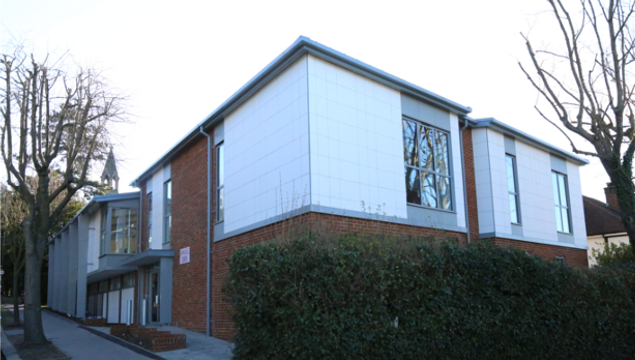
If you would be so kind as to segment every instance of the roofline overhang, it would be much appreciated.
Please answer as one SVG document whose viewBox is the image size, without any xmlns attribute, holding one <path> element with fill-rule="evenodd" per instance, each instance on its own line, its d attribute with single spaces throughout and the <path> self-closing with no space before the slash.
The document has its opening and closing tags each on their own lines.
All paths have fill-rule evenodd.
<svg viewBox="0 0 635 360">
<path fill-rule="evenodd" d="M 494 118 L 486 118 L 482 119 L 469 119 L 476 122 L 476 124 L 470 126 L 473 128 L 490 128 L 504 134 L 515 138 L 521 141 L 547 152 L 554 155 L 565 159 L 577 165 L 582 166 L 589 164 L 589 161 L 550 144 L 542 140 L 535 137 L 510 126 Z"/>
<path fill-rule="evenodd" d="M 472 111 L 471 107 L 466 107 L 383 71 L 301 35 L 296 41 L 217 108 L 208 115 L 156 161 L 131 182 L 130 186 L 139 187 L 141 182 L 169 162 L 174 155 L 187 146 L 200 134 L 200 130 L 206 131 L 213 127 L 267 84 L 273 79 L 303 56 L 308 54 L 373 80 L 398 91 L 403 94 L 422 100 L 443 109 L 461 116 L 465 116 Z"/>
</svg>

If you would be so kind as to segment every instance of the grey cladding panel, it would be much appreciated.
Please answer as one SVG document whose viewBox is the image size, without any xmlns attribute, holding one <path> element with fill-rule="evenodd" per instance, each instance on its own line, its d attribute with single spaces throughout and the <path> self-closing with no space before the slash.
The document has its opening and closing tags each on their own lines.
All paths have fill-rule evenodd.
<svg viewBox="0 0 635 360">
<path fill-rule="evenodd" d="M 515 142 L 514 138 L 507 136 L 504 137 L 505 148 L 505 152 L 508 154 L 516 156 Z"/>
<path fill-rule="evenodd" d="M 224 141 L 224 121 L 218 124 L 214 129 L 214 146 L 215 146 Z"/>
<path fill-rule="evenodd" d="M 566 161 L 563 159 L 559 157 L 552 155 L 550 155 L 551 161 L 551 169 L 563 174 L 567 174 L 567 170 Z"/>
<path fill-rule="evenodd" d="M 422 122 L 447 131 L 451 131 L 450 113 L 409 97 L 402 94 L 401 99 L 402 114 L 408 117 L 418 120 Z"/>
<path fill-rule="evenodd" d="M 457 217 L 456 213 L 423 208 L 409 205 L 407 207 L 408 221 L 415 225 L 443 229 L 451 229 L 457 227 Z"/>
</svg>

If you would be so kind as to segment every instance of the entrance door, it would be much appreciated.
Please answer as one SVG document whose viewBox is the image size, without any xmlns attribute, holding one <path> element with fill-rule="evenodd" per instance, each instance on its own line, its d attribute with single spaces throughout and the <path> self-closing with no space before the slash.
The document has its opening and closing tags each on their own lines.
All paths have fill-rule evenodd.
<svg viewBox="0 0 635 360">
<path fill-rule="evenodd" d="M 159 320 L 160 320 L 159 315 L 159 272 L 155 270 L 149 272 L 148 283 L 148 293 L 149 297 L 148 302 L 148 324 L 158 324 Z"/>
</svg>

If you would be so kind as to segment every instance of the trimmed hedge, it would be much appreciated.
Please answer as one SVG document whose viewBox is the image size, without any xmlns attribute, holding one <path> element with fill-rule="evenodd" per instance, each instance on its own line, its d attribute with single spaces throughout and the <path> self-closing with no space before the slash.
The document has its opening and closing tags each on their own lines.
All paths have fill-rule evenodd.
<svg viewBox="0 0 635 360">
<path fill-rule="evenodd" d="M 450 241 L 410 240 L 350 235 L 328 240 L 311 234 L 298 240 L 259 244 L 237 249 L 229 261 L 230 273 L 224 290 L 234 310 L 234 320 L 238 331 L 233 359 L 547 359 L 632 359 L 635 355 L 635 266 L 598 267 L 594 269 L 576 269 L 528 255 L 523 251 L 498 247 L 485 241 L 466 246 Z"/>
</svg>

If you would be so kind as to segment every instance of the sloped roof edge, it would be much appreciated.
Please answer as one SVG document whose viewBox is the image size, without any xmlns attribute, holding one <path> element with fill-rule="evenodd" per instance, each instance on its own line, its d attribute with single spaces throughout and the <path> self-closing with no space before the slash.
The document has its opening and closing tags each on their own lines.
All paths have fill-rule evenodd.
<svg viewBox="0 0 635 360">
<path fill-rule="evenodd" d="M 448 111 L 464 116 L 472 111 L 471 107 L 466 107 L 383 71 L 301 35 L 297 40 L 230 97 L 207 116 L 148 168 L 129 184 L 138 188 L 141 181 L 157 170 L 170 160 L 170 158 L 187 145 L 200 134 L 201 129 L 208 130 L 248 99 L 270 81 L 305 54 L 309 54 L 369 78 L 410 96 L 424 100 Z"/>
<path fill-rule="evenodd" d="M 521 131 L 494 118 L 486 118 L 482 119 L 476 119 L 476 125 L 473 125 L 474 128 L 491 128 L 500 132 L 518 139 L 519 140 L 550 153 L 563 158 L 581 166 L 589 164 L 589 161 L 550 144 L 540 139 Z"/>
</svg>

